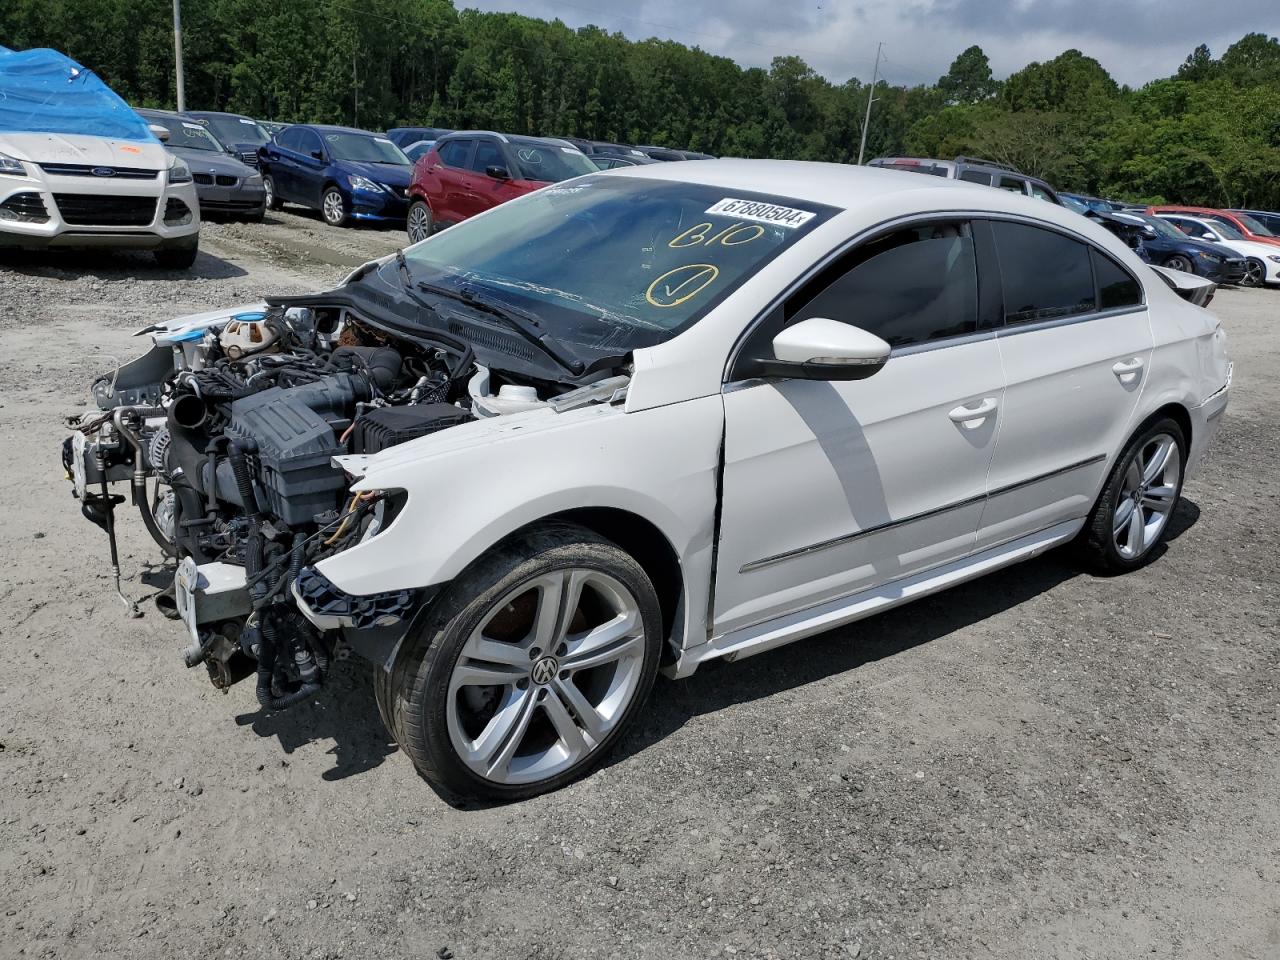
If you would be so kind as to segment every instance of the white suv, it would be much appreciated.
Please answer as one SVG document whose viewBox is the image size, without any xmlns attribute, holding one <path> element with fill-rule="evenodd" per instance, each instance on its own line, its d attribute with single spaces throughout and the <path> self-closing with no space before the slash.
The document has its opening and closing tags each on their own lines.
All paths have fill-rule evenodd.
<svg viewBox="0 0 1280 960">
<path fill-rule="evenodd" d="M 0 45 L 0 247 L 39 249 L 50 247 L 107 247 L 152 249 L 162 267 L 189 268 L 197 257 L 199 206 L 191 172 L 184 160 L 171 155 L 144 121 L 95 74 L 55 50 L 39 49 L 16 52 Z"/>
<path fill-rule="evenodd" d="M 103 247 L 152 249 L 161 266 L 186 269 L 194 263 L 198 247 L 199 208 L 191 173 L 184 161 L 169 154 L 159 141 L 122 140 L 74 134 L 0 131 L 0 245 L 34 249 L 50 247 Z"/>
</svg>

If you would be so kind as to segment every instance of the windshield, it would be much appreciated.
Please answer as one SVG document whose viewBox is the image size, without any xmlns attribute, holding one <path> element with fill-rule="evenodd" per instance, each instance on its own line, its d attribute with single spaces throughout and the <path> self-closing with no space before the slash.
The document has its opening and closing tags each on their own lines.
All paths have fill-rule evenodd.
<svg viewBox="0 0 1280 960">
<path fill-rule="evenodd" d="M 516 139 L 512 139 L 509 144 L 516 156 L 520 179 L 557 183 L 588 173 L 597 172 L 597 168 L 576 148 Z"/>
<path fill-rule="evenodd" d="M 411 162 L 400 149 L 387 138 L 355 133 L 337 132 L 329 132 L 323 134 L 330 156 L 334 159 L 361 162 L 407 165 Z"/>
<path fill-rule="evenodd" d="M 270 138 L 258 123 L 250 119 L 231 116 L 219 116 L 215 117 L 200 118 L 201 122 L 206 122 L 221 142 L 231 144 L 247 143 L 259 145 L 269 142 Z"/>
<path fill-rule="evenodd" d="M 824 205 L 697 184 L 604 175 L 538 191 L 507 203 L 478 218 L 465 221 L 404 251 L 415 279 L 456 285 L 464 282 L 538 315 L 558 339 L 628 350 L 661 342 L 691 325 L 782 250 L 837 212 Z"/>
<path fill-rule="evenodd" d="M 1224 239 L 1237 241 L 1245 239 L 1243 233 L 1232 224 L 1224 220 L 1218 220 L 1215 218 L 1205 225 L 1215 229 Z"/>
<path fill-rule="evenodd" d="M 144 117 L 148 123 L 161 125 L 169 131 L 170 135 L 167 146 L 178 147 L 215 152 L 224 152 L 224 147 L 203 125 L 176 117 L 148 115 Z"/>
<path fill-rule="evenodd" d="M 1246 227 L 1250 232 L 1256 235 L 1270 237 L 1276 236 L 1273 232 L 1258 220 L 1246 214 L 1235 213 L 1234 218 Z"/>
<path fill-rule="evenodd" d="M 1153 228 L 1158 235 L 1174 240 L 1185 241 L 1188 237 L 1167 221 L 1159 217 L 1153 215 L 1132 213 L 1125 216 L 1133 216 Z"/>
</svg>

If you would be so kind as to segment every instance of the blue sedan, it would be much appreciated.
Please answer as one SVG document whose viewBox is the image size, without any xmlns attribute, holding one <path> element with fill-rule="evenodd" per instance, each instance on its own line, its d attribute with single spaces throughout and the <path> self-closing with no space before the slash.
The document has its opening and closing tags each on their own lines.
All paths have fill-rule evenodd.
<svg viewBox="0 0 1280 960">
<path fill-rule="evenodd" d="M 345 127 L 294 124 L 281 131 L 274 140 L 259 149 L 259 159 L 269 208 L 278 210 L 286 201 L 319 210 L 327 223 L 336 226 L 345 225 L 354 220 L 404 222 L 408 206 L 407 195 L 412 173 L 412 163 L 400 149 L 382 134 Z"/>
</svg>

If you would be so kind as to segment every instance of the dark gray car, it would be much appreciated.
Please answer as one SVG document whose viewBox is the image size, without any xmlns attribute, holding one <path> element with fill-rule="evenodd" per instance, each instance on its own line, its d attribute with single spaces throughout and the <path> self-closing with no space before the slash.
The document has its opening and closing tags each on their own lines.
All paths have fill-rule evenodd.
<svg viewBox="0 0 1280 960">
<path fill-rule="evenodd" d="M 135 111 L 151 125 L 164 128 L 169 135 L 164 138 L 166 149 L 185 160 L 192 172 L 202 218 L 225 217 L 261 221 L 265 213 L 265 194 L 261 174 L 229 152 L 207 127 L 174 112 L 142 109 Z"/>
</svg>

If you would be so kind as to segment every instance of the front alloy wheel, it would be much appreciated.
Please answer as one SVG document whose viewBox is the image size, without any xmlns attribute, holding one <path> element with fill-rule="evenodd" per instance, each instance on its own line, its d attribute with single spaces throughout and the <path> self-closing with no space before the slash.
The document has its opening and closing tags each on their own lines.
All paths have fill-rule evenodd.
<svg viewBox="0 0 1280 960">
<path fill-rule="evenodd" d="M 411 243 L 418 243 L 431 235 L 433 227 L 433 220 L 432 213 L 428 205 L 420 200 L 415 200 L 410 207 L 407 216 L 407 233 Z"/>
<path fill-rule="evenodd" d="M 1265 278 L 1265 267 L 1262 262 L 1254 259 L 1248 259 L 1245 265 L 1245 274 L 1241 282 L 1243 286 L 1251 287 L 1255 287 L 1263 285 Z"/>
<path fill-rule="evenodd" d="M 347 220 L 346 202 L 341 193 L 335 188 L 330 187 L 324 194 L 322 198 L 322 215 L 326 222 L 333 226 L 342 226 Z"/>
<path fill-rule="evenodd" d="M 447 795 L 506 800 L 522 798 L 561 787 L 593 770 L 640 710 L 655 678 L 661 643 L 662 619 L 655 590 L 643 569 L 618 546 L 580 526 L 558 523 L 533 529 L 483 556 L 454 581 L 416 634 L 406 640 L 390 674 L 374 685 L 384 719 L 423 777 Z"/>
<path fill-rule="evenodd" d="M 1181 255 L 1175 255 L 1167 260 L 1165 264 L 1166 268 L 1182 272 L 1192 272 L 1193 268 L 1189 260 Z"/>
</svg>

